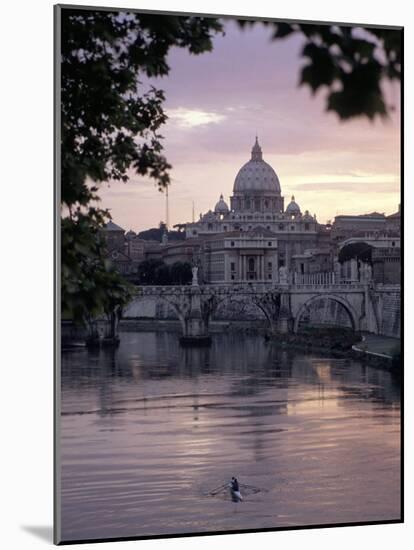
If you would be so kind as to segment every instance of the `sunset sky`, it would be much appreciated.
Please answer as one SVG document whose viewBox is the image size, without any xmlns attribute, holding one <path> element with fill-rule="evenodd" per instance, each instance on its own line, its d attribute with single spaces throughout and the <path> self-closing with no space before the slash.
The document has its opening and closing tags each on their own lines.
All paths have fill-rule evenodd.
<svg viewBox="0 0 414 550">
<path fill-rule="evenodd" d="M 170 76 L 153 81 L 155 85 L 165 90 L 168 122 L 162 129 L 166 156 L 173 166 L 170 192 L 170 225 L 191 221 L 193 200 L 196 218 L 214 206 L 221 192 L 228 203 L 237 171 L 249 159 L 256 132 L 263 150 L 263 158 L 276 170 L 287 205 L 293 193 L 303 212 L 307 208 L 322 224 L 339 214 L 360 214 L 375 211 L 391 214 L 398 209 L 400 182 L 400 127 L 399 84 L 387 86 L 387 98 L 397 109 L 388 121 L 377 120 L 372 123 L 364 119 L 341 123 L 335 114 L 324 112 L 323 91 L 312 97 L 308 88 L 297 86 L 302 60 L 299 56 L 302 43 L 299 37 L 270 42 L 270 31 L 261 25 L 242 31 L 231 21 L 226 24 L 226 35 L 214 38 L 214 52 L 193 56 L 180 49 L 172 49 L 169 58 Z M 110 209 L 114 221 L 125 229 L 140 230 L 158 225 L 165 217 L 165 197 L 148 178 L 133 175 L 127 184 L 117 183 L 101 186 L 102 206 Z"/>
</svg>

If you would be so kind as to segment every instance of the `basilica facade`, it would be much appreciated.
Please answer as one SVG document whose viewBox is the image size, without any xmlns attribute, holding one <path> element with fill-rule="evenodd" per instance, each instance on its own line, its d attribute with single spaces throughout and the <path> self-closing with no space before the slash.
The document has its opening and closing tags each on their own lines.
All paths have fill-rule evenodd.
<svg viewBox="0 0 414 550">
<path fill-rule="evenodd" d="M 229 207 L 222 194 L 214 209 L 200 216 L 199 221 L 186 224 L 186 234 L 187 244 L 198 242 L 202 243 L 198 260 L 204 281 L 211 283 L 243 282 L 247 281 L 278 282 L 282 267 L 288 271 L 294 270 L 303 273 L 308 271 L 309 258 L 316 254 L 322 261 L 322 266 L 318 264 L 318 271 L 328 270 L 332 268 L 329 246 L 330 231 L 327 226 L 318 223 L 315 215 L 311 215 L 306 209 L 304 214 L 293 196 L 286 207 L 281 191 L 280 181 L 275 171 L 263 158 L 262 150 L 256 137 L 251 153 L 251 159 L 241 167 L 236 176 Z"/>
</svg>

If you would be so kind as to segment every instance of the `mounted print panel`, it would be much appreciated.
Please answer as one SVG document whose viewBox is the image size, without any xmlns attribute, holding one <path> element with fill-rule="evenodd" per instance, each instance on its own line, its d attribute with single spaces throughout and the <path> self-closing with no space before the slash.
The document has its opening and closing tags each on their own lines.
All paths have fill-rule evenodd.
<svg viewBox="0 0 414 550">
<path fill-rule="evenodd" d="M 402 138 L 401 97 L 403 28 L 383 26 L 246 18 L 58 5 L 55 9 L 57 295 L 55 434 L 55 543 L 67 543 L 402 522 L 401 328 L 401 290 Z"/>
</svg>

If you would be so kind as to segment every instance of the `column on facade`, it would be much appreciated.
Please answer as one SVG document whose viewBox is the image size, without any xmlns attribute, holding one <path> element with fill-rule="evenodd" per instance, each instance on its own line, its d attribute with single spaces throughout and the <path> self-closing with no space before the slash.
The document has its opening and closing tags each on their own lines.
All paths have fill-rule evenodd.
<svg viewBox="0 0 414 550">
<path fill-rule="evenodd" d="M 273 272 L 275 275 L 276 282 L 279 282 L 279 274 L 280 262 L 279 251 L 277 251 L 277 255 L 275 258 L 275 264 L 273 267 Z"/>
<path fill-rule="evenodd" d="M 263 253 L 260 257 L 261 263 L 261 278 L 264 282 L 265 278 L 265 266 L 264 255 Z"/>
<path fill-rule="evenodd" d="M 242 256 L 239 250 L 238 265 L 238 270 L 239 280 L 241 281 L 243 280 L 242 271 Z"/>
<path fill-rule="evenodd" d="M 353 281 L 357 281 L 358 279 L 358 267 L 357 260 L 354 258 L 353 257 L 350 261 L 351 269 L 351 280 Z"/>
</svg>

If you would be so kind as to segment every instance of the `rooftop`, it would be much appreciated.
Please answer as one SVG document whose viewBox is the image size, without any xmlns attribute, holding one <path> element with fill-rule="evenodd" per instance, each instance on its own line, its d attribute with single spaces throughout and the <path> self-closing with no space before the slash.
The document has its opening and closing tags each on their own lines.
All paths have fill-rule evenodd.
<svg viewBox="0 0 414 550">
<path fill-rule="evenodd" d="M 125 230 L 121 227 L 114 223 L 111 220 L 105 225 L 104 230 L 107 231 L 120 231 L 124 232 Z"/>
</svg>

